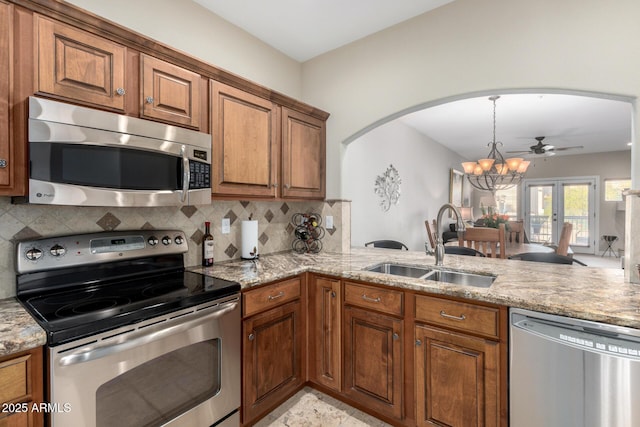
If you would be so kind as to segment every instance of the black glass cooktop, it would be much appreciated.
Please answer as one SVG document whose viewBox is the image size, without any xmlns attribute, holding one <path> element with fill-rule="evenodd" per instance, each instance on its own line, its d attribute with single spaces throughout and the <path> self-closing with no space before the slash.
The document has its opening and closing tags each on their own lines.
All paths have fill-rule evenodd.
<svg viewBox="0 0 640 427">
<path fill-rule="evenodd" d="M 148 275 L 131 279 L 124 279 L 109 283 L 101 283 L 93 286 L 89 284 L 33 295 L 19 295 L 17 296 L 47 332 L 49 345 L 55 345 L 154 317 L 217 299 L 241 291 L 238 283 L 186 271 L 175 271 Z"/>
</svg>

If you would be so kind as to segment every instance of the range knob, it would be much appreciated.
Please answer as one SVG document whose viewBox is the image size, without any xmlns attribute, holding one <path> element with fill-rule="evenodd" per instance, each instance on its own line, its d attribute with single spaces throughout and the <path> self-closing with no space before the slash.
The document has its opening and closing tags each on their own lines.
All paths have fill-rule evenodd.
<svg viewBox="0 0 640 427">
<path fill-rule="evenodd" d="M 184 239 L 181 235 L 177 235 L 176 237 L 175 235 L 174 242 L 178 245 L 180 245 L 184 243 Z"/>
<path fill-rule="evenodd" d="M 147 242 L 150 246 L 154 246 L 158 244 L 159 241 L 157 237 L 153 236 L 150 236 L 147 241 Z"/>
<path fill-rule="evenodd" d="M 66 253 L 66 249 L 62 246 L 58 244 L 56 244 L 50 248 L 50 252 L 52 256 L 57 257 L 64 255 Z"/>
<path fill-rule="evenodd" d="M 163 245 L 167 246 L 171 244 L 172 243 L 172 239 L 168 236 L 164 236 L 162 239 L 162 241 Z"/>
<path fill-rule="evenodd" d="M 25 254 L 25 255 L 28 260 L 35 261 L 39 259 L 43 256 L 43 251 L 37 248 L 32 248 L 28 250 L 27 250 Z"/>
</svg>

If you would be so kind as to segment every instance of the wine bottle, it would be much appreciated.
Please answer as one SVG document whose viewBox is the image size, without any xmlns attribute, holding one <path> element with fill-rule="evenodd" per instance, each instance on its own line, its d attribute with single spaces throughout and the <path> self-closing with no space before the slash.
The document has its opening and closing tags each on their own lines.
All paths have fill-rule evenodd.
<svg viewBox="0 0 640 427">
<path fill-rule="evenodd" d="M 214 239 L 210 231 L 210 222 L 205 222 L 205 233 L 203 237 L 202 248 L 202 266 L 209 266 L 213 265 L 214 259 Z"/>
</svg>

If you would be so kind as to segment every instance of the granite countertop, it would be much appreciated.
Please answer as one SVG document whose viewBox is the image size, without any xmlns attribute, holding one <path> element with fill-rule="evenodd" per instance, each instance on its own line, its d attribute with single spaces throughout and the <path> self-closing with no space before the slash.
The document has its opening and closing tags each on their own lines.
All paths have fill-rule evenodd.
<svg viewBox="0 0 640 427">
<path fill-rule="evenodd" d="M 243 289 L 277 280 L 307 271 L 430 293 L 459 297 L 502 305 L 630 327 L 640 329 L 640 284 L 624 283 L 624 270 L 595 268 L 576 265 L 564 265 L 462 256 L 445 255 L 443 268 L 485 274 L 496 274 L 497 278 L 489 288 L 480 288 L 364 271 L 363 269 L 381 262 L 393 261 L 410 265 L 434 267 L 435 259 L 420 251 L 403 251 L 375 248 L 352 248 L 350 253 L 297 254 L 290 252 L 265 256 L 255 263 L 247 260 L 216 264 L 208 268 L 199 267 L 191 269 L 209 275 L 240 282 Z"/>
<path fill-rule="evenodd" d="M 434 257 L 419 251 L 404 251 L 375 248 L 353 248 L 350 253 L 298 254 L 291 252 L 263 256 L 257 262 L 245 261 L 222 262 L 211 267 L 194 267 L 190 270 L 225 279 L 239 282 L 244 289 L 278 280 L 309 271 L 348 279 L 352 279 L 434 294 L 446 295 L 577 318 L 636 328 L 640 329 L 640 284 L 624 283 L 624 272 L 620 269 L 604 269 L 579 266 L 539 263 L 463 256 L 445 255 L 443 268 L 485 274 L 494 274 L 498 277 L 488 289 L 370 272 L 362 270 L 378 263 L 391 261 L 411 265 L 433 267 L 435 263 Z M 0 356 L 11 354 L 46 344 L 46 334 L 15 298 L 0 300 Z"/>
<path fill-rule="evenodd" d="M 46 335 L 44 331 L 15 298 L 0 299 L 0 356 L 3 356 L 42 346 L 46 343 Z"/>
</svg>

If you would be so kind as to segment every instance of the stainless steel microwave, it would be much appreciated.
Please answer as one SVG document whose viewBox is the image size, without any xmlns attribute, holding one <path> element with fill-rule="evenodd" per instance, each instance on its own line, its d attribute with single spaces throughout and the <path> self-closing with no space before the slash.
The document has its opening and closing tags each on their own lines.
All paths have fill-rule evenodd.
<svg viewBox="0 0 640 427">
<path fill-rule="evenodd" d="M 29 146 L 29 203 L 84 206 L 163 206 L 207 204 L 211 203 L 211 135 L 155 122 L 30 96 L 28 134 Z"/>
</svg>

